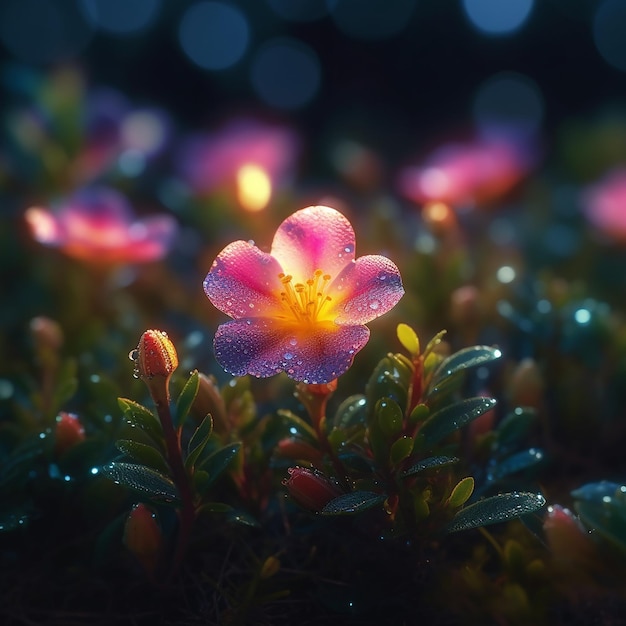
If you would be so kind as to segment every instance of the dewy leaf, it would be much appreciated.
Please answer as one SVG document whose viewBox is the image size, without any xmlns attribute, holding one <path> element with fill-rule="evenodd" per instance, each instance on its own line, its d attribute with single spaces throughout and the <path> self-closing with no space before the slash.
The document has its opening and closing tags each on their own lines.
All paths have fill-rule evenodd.
<svg viewBox="0 0 626 626">
<path fill-rule="evenodd" d="M 420 461 L 404 472 L 403 471 L 402 477 L 407 477 L 429 469 L 436 469 L 453 464 L 459 461 L 458 457 L 446 456 L 439 456 L 429 457 Z"/>
<path fill-rule="evenodd" d="M 440 383 L 446 378 L 458 372 L 482 365 L 500 358 L 503 355 L 499 349 L 487 346 L 474 346 L 466 348 L 455 353 L 442 361 L 434 373 L 431 382 L 431 386 L 433 387 Z"/>
<path fill-rule="evenodd" d="M 228 466 L 237 454 L 242 445 L 240 441 L 228 445 L 216 451 L 196 466 L 196 469 L 201 469 L 209 473 L 209 482 L 206 483 L 205 488 L 208 488 Z"/>
<path fill-rule="evenodd" d="M 474 503 L 460 510 L 446 527 L 446 531 L 450 533 L 484 526 L 516 518 L 535 511 L 545 505 L 545 499 L 539 494 L 520 492 L 514 492 L 493 496 Z"/>
<path fill-rule="evenodd" d="M 281 409 L 276 412 L 283 419 L 292 424 L 298 434 L 307 436 L 312 441 L 317 441 L 317 436 L 312 426 L 291 411 Z"/>
<path fill-rule="evenodd" d="M 601 503 L 607 498 L 612 499 L 621 486 L 620 483 L 604 480 L 598 482 L 588 483 L 571 492 L 571 495 L 577 500 L 595 503 Z"/>
<path fill-rule="evenodd" d="M 197 370 L 194 370 L 185 384 L 176 402 L 175 423 L 178 428 L 182 426 L 190 410 L 199 388 L 199 375 Z"/>
<path fill-rule="evenodd" d="M 355 394 L 345 399 L 339 406 L 335 414 L 334 421 L 334 425 L 339 428 L 345 428 L 357 424 L 365 424 L 367 408 L 367 401 L 365 396 L 361 394 Z"/>
<path fill-rule="evenodd" d="M 508 475 L 528 468 L 538 464 L 545 458 L 542 450 L 535 448 L 530 449 L 519 452 L 508 457 L 496 464 L 490 474 L 490 479 L 496 481 Z"/>
<path fill-rule="evenodd" d="M 136 461 L 154 468 L 165 473 L 169 472 L 169 468 L 165 459 L 159 451 L 152 446 L 131 440 L 118 440 L 115 444 L 118 449 L 123 453 L 131 457 Z"/>
<path fill-rule="evenodd" d="M 385 499 L 385 495 L 366 491 L 357 491 L 341 495 L 327 503 L 320 513 L 323 515 L 345 515 L 354 514 L 377 506 L 383 503 Z"/>
<path fill-rule="evenodd" d="M 185 461 L 185 467 L 188 469 L 193 466 L 205 448 L 211 436 L 213 428 L 213 421 L 211 416 L 209 413 L 196 429 L 191 438 L 188 445 L 188 452 Z"/>
<path fill-rule="evenodd" d="M 424 444 L 425 447 L 431 447 L 445 437 L 491 409 L 496 405 L 496 400 L 491 398 L 483 397 L 473 397 L 446 407 L 436 412 L 425 421 L 418 434 L 417 442 Z"/>
<path fill-rule="evenodd" d="M 118 398 L 118 404 L 127 422 L 136 427 L 140 428 L 157 439 L 162 439 L 162 428 L 159 420 L 148 408 L 132 400 L 124 398 Z"/>
<path fill-rule="evenodd" d="M 157 471 L 142 465 L 120 462 L 113 462 L 102 467 L 102 472 L 115 483 L 125 486 L 136 491 L 147 495 L 154 499 L 169 502 L 176 502 L 179 498 L 178 490 L 172 480 L 163 474 Z"/>
</svg>

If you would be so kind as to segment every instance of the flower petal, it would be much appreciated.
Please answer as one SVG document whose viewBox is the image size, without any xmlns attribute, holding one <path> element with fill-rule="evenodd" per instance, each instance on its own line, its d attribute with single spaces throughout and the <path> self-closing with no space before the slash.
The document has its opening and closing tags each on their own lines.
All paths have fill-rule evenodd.
<svg viewBox="0 0 626 626">
<path fill-rule="evenodd" d="M 294 380 L 314 384 L 327 383 L 344 373 L 351 365 L 355 354 L 366 344 L 369 338 L 369 329 L 364 326 L 339 326 L 331 323 L 314 325 L 305 332 L 297 327 L 266 318 L 250 318 L 230 321 L 220 326 L 216 333 L 214 343 L 216 357 L 221 366 L 232 375 L 241 376 L 248 374 L 258 377 L 268 377 L 283 371 Z"/>
<path fill-rule="evenodd" d="M 248 242 L 242 241 L 235 241 L 224 248 L 217 257 L 204 281 L 204 291 L 214 306 L 235 319 L 253 315 L 273 315 L 282 309 L 278 299 L 281 288 L 279 276 L 283 271 L 276 259 Z"/>
<path fill-rule="evenodd" d="M 344 269 L 329 287 L 329 294 L 335 299 L 334 310 L 336 314 L 335 323 L 348 325 L 355 324 L 364 324 L 387 312 L 396 305 L 404 293 L 400 273 L 396 265 L 385 257 L 378 255 L 367 255 L 359 258 Z"/>
<path fill-rule="evenodd" d="M 271 253 L 284 268 L 285 273 L 293 275 L 295 282 L 304 282 L 312 277 L 315 270 L 321 269 L 325 273 L 334 277 L 349 263 L 355 259 L 355 234 L 350 222 L 340 213 L 334 209 L 323 206 L 312 206 L 296 212 L 286 219 L 279 227 L 272 242 Z"/>
</svg>

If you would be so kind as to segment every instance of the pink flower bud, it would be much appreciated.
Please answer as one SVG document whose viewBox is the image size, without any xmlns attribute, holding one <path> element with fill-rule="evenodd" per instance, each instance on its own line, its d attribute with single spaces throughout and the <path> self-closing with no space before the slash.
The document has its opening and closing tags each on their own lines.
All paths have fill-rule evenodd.
<svg viewBox="0 0 626 626">
<path fill-rule="evenodd" d="M 165 332 L 157 330 L 147 330 L 142 335 L 136 350 L 132 351 L 129 356 L 135 363 L 135 375 L 147 381 L 155 377 L 169 378 L 178 365 L 178 357 L 175 348 L 173 344 Z"/>
<path fill-rule="evenodd" d="M 319 471 L 300 467 L 293 467 L 288 469 L 289 477 L 283 481 L 290 495 L 298 504 L 307 509 L 314 512 L 318 512 L 322 510 L 326 504 L 343 493 L 337 484 L 336 484 Z"/>
<path fill-rule="evenodd" d="M 148 573 L 152 574 L 157 566 L 162 546 L 162 534 L 155 513 L 141 502 L 133 507 L 126 520 L 123 537 L 123 542 L 130 552 L 137 558 Z"/>
<path fill-rule="evenodd" d="M 56 418 L 56 423 L 54 428 L 55 446 L 55 453 L 60 456 L 85 439 L 85 430 L 79 418 L 76 414 L 65 412 L 60 412 Z"/>
</svg>

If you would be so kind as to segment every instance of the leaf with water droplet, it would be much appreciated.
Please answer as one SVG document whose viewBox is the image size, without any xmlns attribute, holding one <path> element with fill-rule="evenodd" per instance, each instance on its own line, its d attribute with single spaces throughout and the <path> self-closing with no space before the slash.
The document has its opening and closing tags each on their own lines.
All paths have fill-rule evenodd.
<svg viewBox="0 0 626 626">
<path fill-rule="evenodd" d="M 169 502 L 177 502 L 179 499 L 178 489 L 172 480 L 163 474 L 155 470 L 142 465 L 120 462 L 113 462 L 102 467 L 102 473 L 114 482 L 146 495 L 155 500 Z"/>
<path fill-rule="evenodd" d="M 142 429 L 156 441 L 162 442 L 163 438 L 162 428 L 159 420 L 148 408 L 132 400 L 124 398 L 118 398 L 118 404 L 126 420 L 131 424 Z"/>
<path fill-rule="evenodd" d="M 344 494 L 328 502 L 321 512 L 321 515 L 326 515 L 330 516 L 337 515 L 345 515 L 356 514 L 371 508 L 381 505 L 387 497 L 383 494 L 366 491 L 355 491 L 350 493 Z"/>
<path fill-rule="evenodd" d="M 439 365 L 433 374 L 429 387 L 431 388 L 440 384 L 444 379 L 457 373 L 489 363 L 498 359 L 502 356 L 501 350 L 488 346 L 473 346 L 461 350 L 444 359 Z"/>
<path fill-rule="evenodd" d="M 447 436 L 496 406 L 496 399 L 481 397 L 473 397 L 450 405 L 432 414 L 423 424 L 416 438 L 416 448 L 430 448 Z"/>
<path fill-rule="evenodd" d="M 444 529 L 449 533 L 461 531 L 510 520 L 536 511 L 545 505 L 545 499 L 539 494 L 520 492 L 514 492 L 494 496 L 474 503 L 460 510 Z"/>
<path fill-rule="evenodd" d="M 181 428 L 188 415 L 199 389 L 199 375 L 198 370 L 192 371 L 181 392 L 176 403 L 175 422 L 176 428 Z"/>
<path fill-rule="evenodd" d="M 459 462 L 459 458 L 451 456 L 440 455 L 426 458 L 420 461 L 404 472 L 402 473 L 402 477 L 409 477 L 426 470 L 437 469 Z"/>
<path fill-rule="evenodd" d="M 537 465 L 544 460 L 544 454 L 542 450 L 535 448 L 531 448 L 512 455 L 497 463 L 491 472 L 492 480 L 499 480 L 509 475 Z"/>
<path fill-rule="evenodd" d="M 155 447 L 132 440 L 118 440 L 115 444 L 118 449 L 121 452 L 131 457 L 136 461 L 142 464 L 147 465 L 165 474 L 169 473 L 169 467 L 164 457 Z"/>
</svg>

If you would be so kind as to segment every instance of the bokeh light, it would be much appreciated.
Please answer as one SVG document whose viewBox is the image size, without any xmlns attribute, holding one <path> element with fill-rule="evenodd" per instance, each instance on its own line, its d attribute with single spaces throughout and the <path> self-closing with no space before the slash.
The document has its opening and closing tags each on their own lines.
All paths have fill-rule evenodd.
<svg viewBox="0 0 626 626">
<path fill-rule="evenodd" d="M 68 60 L 86 47 L 93 35 L 93 29 L 84 16 L 78 5 L 70 2 L 65 3 L 43 2 L 36 0 L 4 0 L 0 5 L 0 40 L 12 54 L 21 61 L 38 64 L 51 63 Z"/>
<path fill-rule="evenodd" d="M 528 18 L 533 8 L 534 0 L 463 0 L 463 7 L 468 18 L 474 27 L 485 34 L 492 35 L 508 35 L 514 33 L 522 27 Z"/>
<path fill-rule="evenodd" d="M 267 104 L 273 107 L 286 110 L 297 109 L 306 105 L 314 98 L 320 88 L 321 78 L 321 68 L 319 59 L 314 50 L 305 44 L 293 38 L 276 38 L 266 42 L 253 59 L 251 70 L 251 78 L 252 84 L 258 96 Z"/>
<path fill-rule="evenodd" d="M 133 35 L 143 30 L 152 24 L 157 17 L 161 8 L 161 0 L 79 0 L 82 7 L 89 21 L 95 26 L 107 32 L 118 35 Z"/>
<path fill-rule="evenodd" d="M 473 115 L 476 125 L 481 128 L 491 127 L 495 125 L 516 128 L 521 132 L 532 134 L 539 130 L 544 116 L 544 101 L 541 91 L 536 83 L 527 76 L 512 72 L 502 72 L 492 76 L 479 86 L 475 94 L 473 104 Z"/>
<path fill-rule="evenodd" d="M 412 16 L 416 5 L 415 0 L 369 0 L 365 2 L 361 0 L 327 0 L 332 18 L 338 28 L 347 35 L 356 39 L 371 40 L 380 40 L 387 39 L 401 32 L 407 25 Z"/>
<path fill-rule="evenodd" d="M 600 54 L 608 64 L 621 71 L 626 72 L 626 3 L 621 0 L 605 0 L 598 8 L 593 20 L 593 40 Z"/>
<path fill-rule="evenodd" d="M 231 67 L 241 60 L 247 50 L 250 36 L 248 22 L 244 14 L 235 6 L 220 2 L 200 2 L 189 7 L 182 17 L 179 27 L 179 42 L 186 55 L 197 65 L 208 70 L 224 70 Z"/>
</svg>

